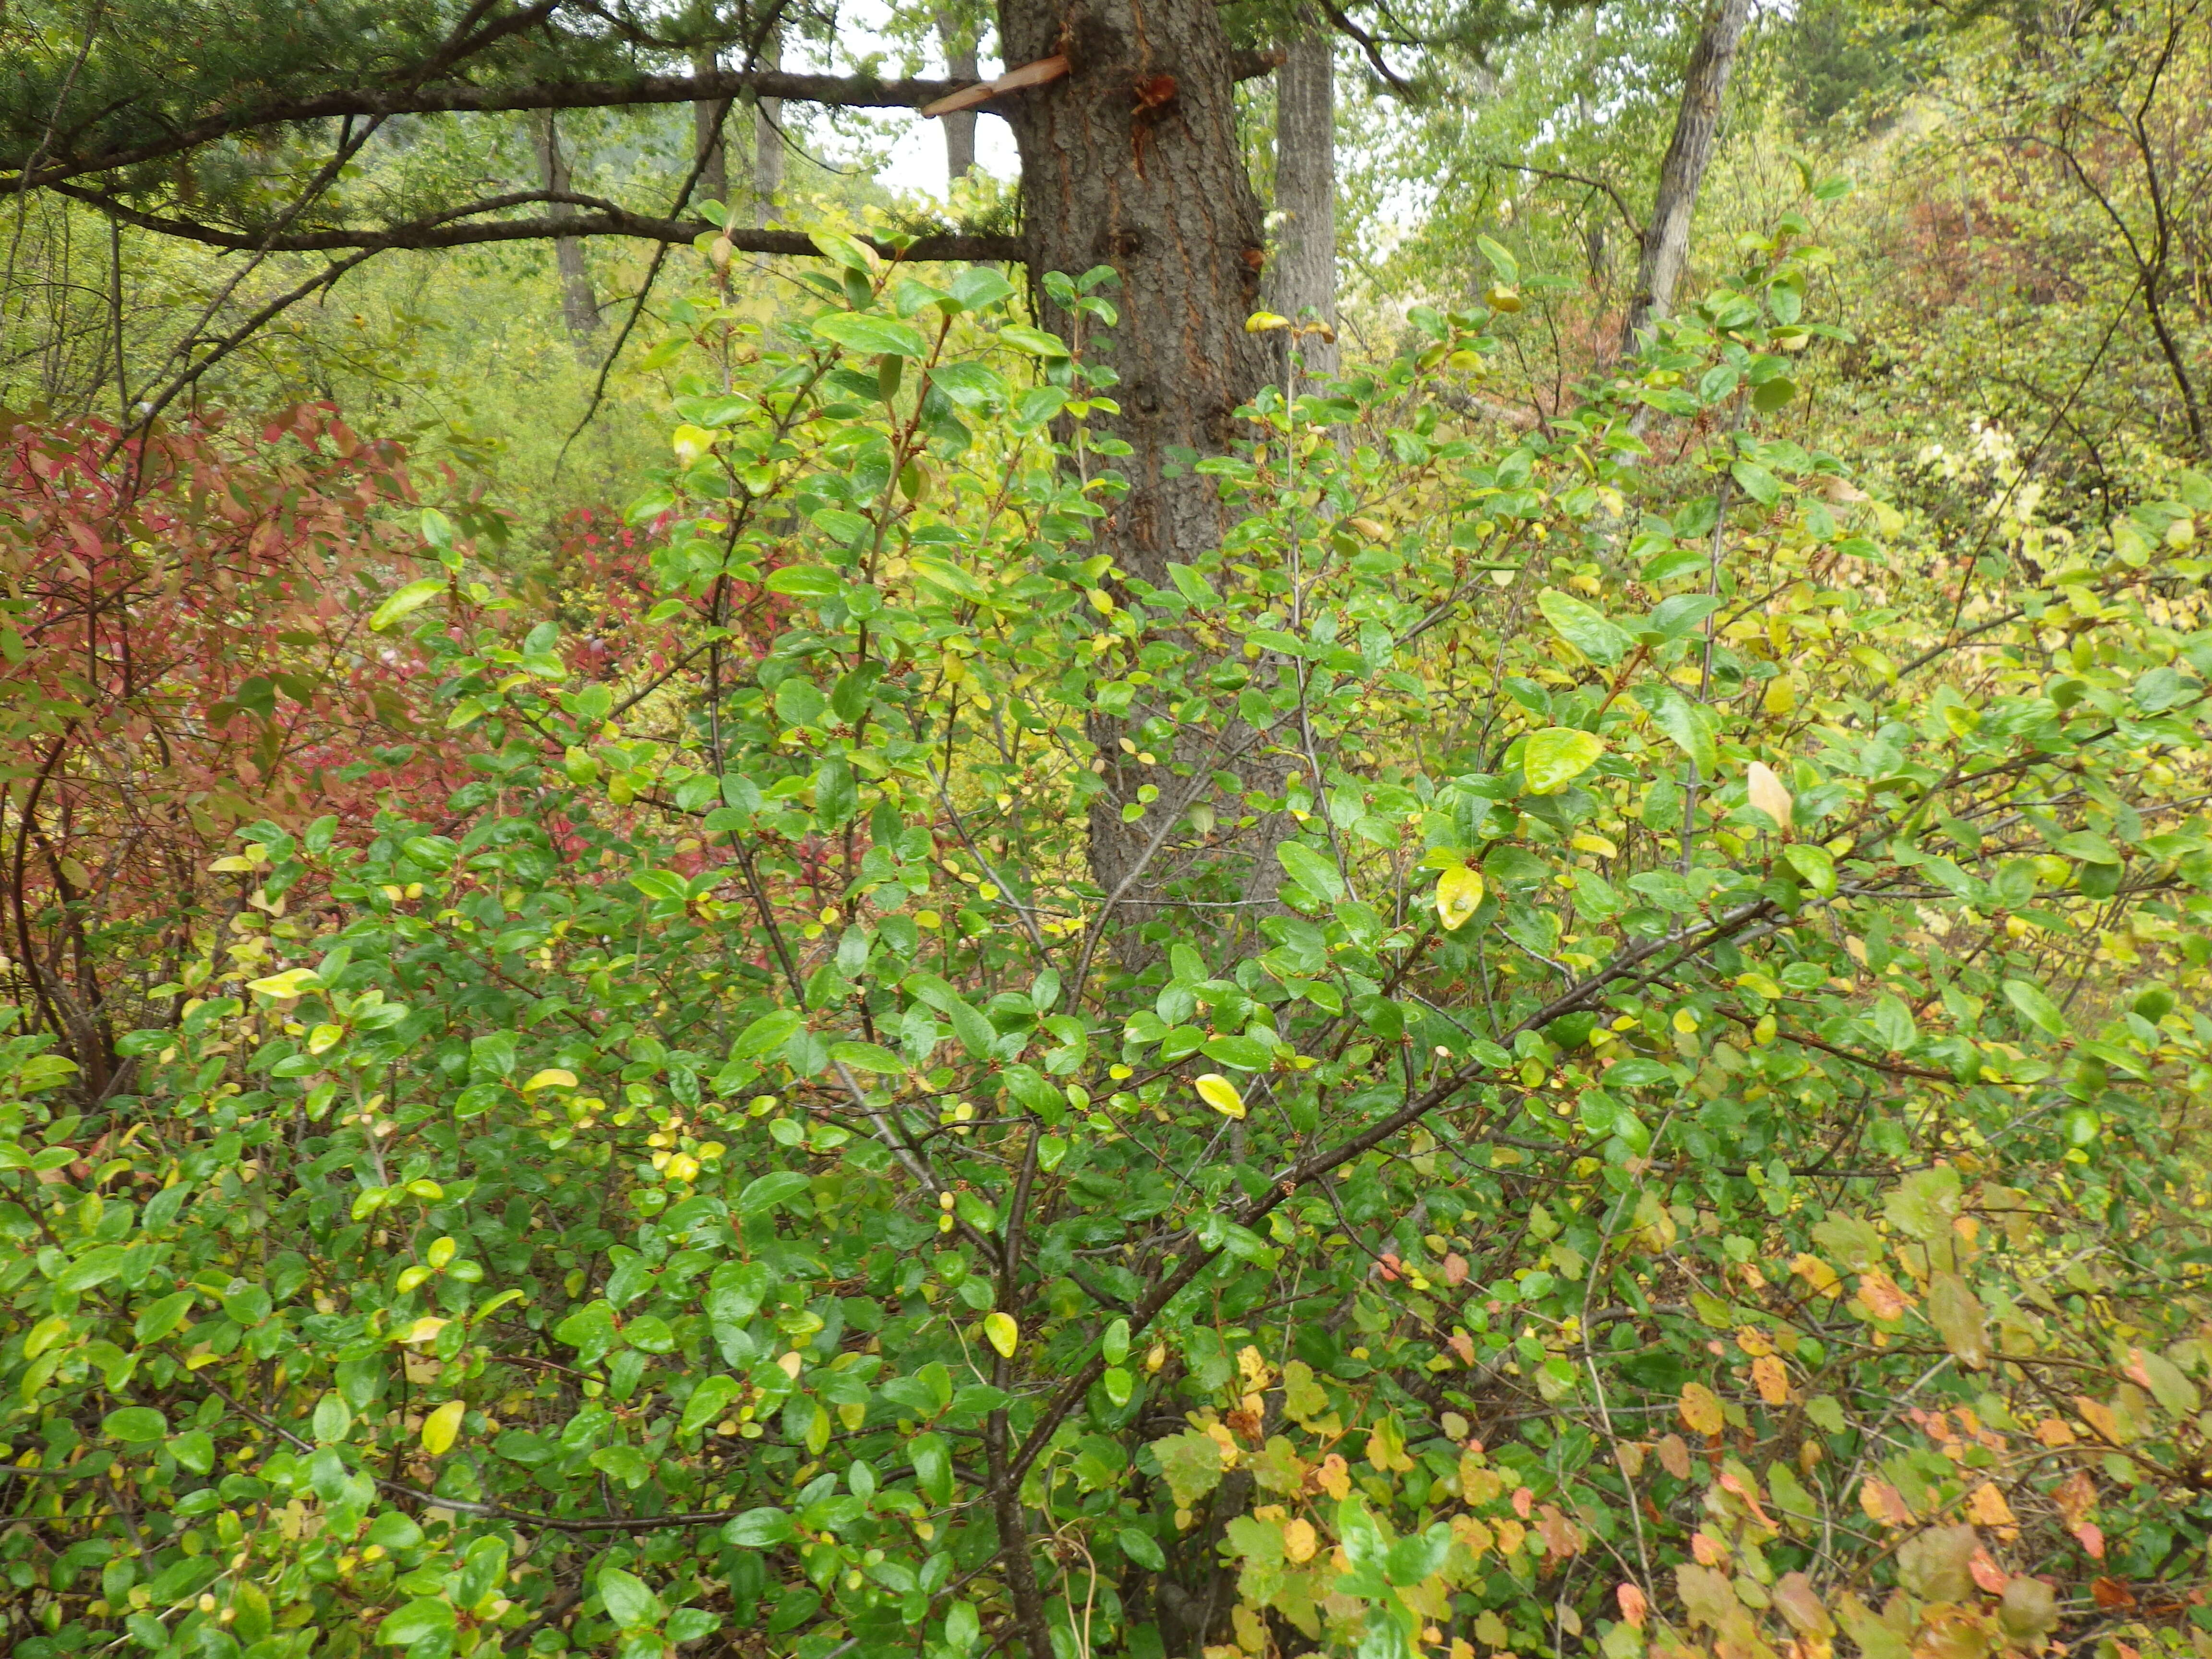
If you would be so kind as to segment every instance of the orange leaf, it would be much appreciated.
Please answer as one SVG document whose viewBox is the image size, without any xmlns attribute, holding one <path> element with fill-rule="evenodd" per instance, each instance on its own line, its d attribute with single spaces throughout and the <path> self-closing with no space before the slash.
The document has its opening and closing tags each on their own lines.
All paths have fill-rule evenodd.
<svg viewBox="0 0 2212 1659">
<path fill-rule="evenodd" d="M 2093 1581 L 2091 1587 L 2092 1597 L 2099 1607 L 2109 1609 L 2125 1609 L 2136 1607 L 2136 1598 L 2126 1585 L 2108 1577 L 2100 1577 Z"/>
<path fill-rule="evenodd" d="M 2084 1420 L 2100 1439 L 2114 1446 L 2123 1443 L 2123 1438 L 2115 1414 L 2110 1407 L 2086 1396 L 2077 1396 L 2075 1403 Z"/>
<path fill-rule="evenodd" d="M 1976 1488 L 1970 1501 L 1970 1508 L 1975 1520 L 1982 1525 L 1996 1527 L 2016 1524 L 2014 1516 L 2003 1494 L 1993 1482 L 1984 1481 Z"/>
<path fill-rule="evenodd" d="M 1896 1488 L 1885 1482 L 1869 1479 L 1862 1485 L 1860 1494 L 1862 1507 L 1869 1517 L 1885 1525 L 1903 1526 L 1911 1524 L 1914 1518 L 1911 1510 Z"/>
<path fill-rule="evenodd" d="M 1752 1367 L 1752 1375 L 1762 1400 L 1770 1406 L 1780 1407 L 1786 1404 L 1790 1397 L 1786 1368 L 1778 1358 L 1770 1354 L 1755 1359 Z"/>
<path fill-rule="evenodd" d="M 1976 1583 L 1988 1594 L 2002 1595 L 2009 1580 L 2008 1576 L 1987 1553 L 1986 1549 L 1978 1548 L 1969 1560 L 1969 1571 Z"/>
<path fill-rule="evenodd" d="M 1885 1272 L 1871 1270 L 1862 1274 L 1858 1291 L 1859 1298 L 1877 1320 L 1888 1321 L 1899 1318 L 1911 1304 L 1911 1299 Z"/>
<path fill-rule="evenodd" d="M 1640 1630 L 1644 1626 L 1648 1612 L 1648 1601 L 1641 1589 L 1632 1583 L 1622 1583 L 1617 1586 L 1616 1597 L 1624 1620 L 1631 1627 Z"/>
<path fill-rule="evenodd" d="M 2105 1552 L 2105 1540 L 2100 1528 L 2094 1522 L 2083 1522 L 2072 1528 L 2073 1534 L 2091 1559 L 2102 1560 Z"/>
</svg>

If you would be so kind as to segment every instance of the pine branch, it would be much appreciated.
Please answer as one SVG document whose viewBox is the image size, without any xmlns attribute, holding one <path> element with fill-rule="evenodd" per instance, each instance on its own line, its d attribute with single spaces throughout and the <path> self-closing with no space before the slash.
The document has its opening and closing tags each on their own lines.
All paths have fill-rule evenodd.
<svg viewBox="0 0 2212 1659">
<path fill-rule="evenodd" d="M 68 152 L 43 165 L 34 157 L 14 171 L 0 171 L 0 194 L 18 193 L 185 154 L 230 137 L 272 126 L 346 117 L 383 118 L 408 114 L 514 112 L 565 109 L 628 107 L 734 99 L 744 95 L 849 108 L 921 108 L 967 89 L 961 82 L 925 78 L 893 79 L 768 70 L 715 69 L 693 74 L 478 86 L 454 82 L 418 86 L 402 83 L 349 88 L 215 112 L 154 139 L 83 153 Z M 1247 51 L 1236 53 L 1231 70 L 1235 79 L 1248 80 L 1269 73 L 1280 54 Z"/>
<path fill-rule="evenodd" d="M 345 228 L 295 231 L 272 237 L 143 211 L 101 192 L 58 184 L 57 191 L 135 228 L 227 251 L 283 252 L 422 250 L 556 238 L 614 235 L 685 246 L 722 228 L 706 220 L 668 218 L 634 213 L 605 198 L 567 192 L 521 191 L 489 198 L 425 219 L 378 228 Z M 912 262 L 945 260 L 1017 261 L 1024 257 L 1018 239 L 1003 234 L 954 232 L 921 236 L 902 253 L 884 241 L 868 241 L 879 253 Z M 819 251 L 804 233 L 742 228 L 726 232 L 735 251 L 757 254 L 813 256 Z M 472 216 L 534 205 L 584 207 L 592 212 L 518 219 L 477 220 Z"/>
</svg>

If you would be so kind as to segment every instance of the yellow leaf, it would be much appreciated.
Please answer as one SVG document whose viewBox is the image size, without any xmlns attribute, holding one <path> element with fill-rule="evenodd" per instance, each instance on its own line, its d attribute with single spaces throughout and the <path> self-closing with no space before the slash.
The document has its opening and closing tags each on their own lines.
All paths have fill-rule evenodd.
<svg viewBox="0 0 2212 1659">
<path fill-rule="evenodd" d="M 982 1322 L 984 1333 L 992 1347 L 1003 1358 L 1011 1358 L 1016 1351 L 1019 1336 L 1018 1322 L 1004 1311 L 994 1311 L 986 1316 Z"/>
<path fill-rule="evenodd" d="M 1287 1559 L 1294 1564 L 1302 1564 L 1312 1558 L 1318 1547 L 1317 1534 L 1311 1523 L 1304 1518 L 1297 1518 L 1289 1522 L 1284 1528 L 1283 1538 L 1284 1552 Z"/>
<path fill-rule="evenodd" d="M 249 981 L 247 987 L 249 990 L 284 1000 L 296 998 L 320 983 L 313 970 L 306 969 L 293 969 L 276 975 Z"/>
<path fill-rule="evenodd" d="M 1720 1434 L 1725 1421 L 1719 1401 L 1711 1389 L 1700 1383 L 1692 1382 L 1685 1385 L 1681 1391 L 1680 1407 L 1681 1417 L 1686 1425 L 1697 1433 L 1710 1436 Z"/>
<path fill-rule="evenodd" d="M 1765 812 L 1785 833 L 1790 825 L 1794 803 L 1792 795 L 1775 773 L 1762 763 L 1752 762 L 1747 769 L 1747 777 L 1749 804 Z"/>
<path fill-rule="evenodd" d="M 1289 319 L 1277 313 L 1262 311 L 1253 313 L 1247 319 L 1244 327 L 1248 334 L 1283 330 L 1290 327 Z"/>
<path fill-rule="evenodd" d="M 1790 1272 L 1805 1279 L 1814 1294 L 1826 1294 L 1838 1288 L 1840 1283 L 1839 1277 L 1828 1264 L 1808 1252 L 1795 1257 L 1790 1266 Z"/>
<path fill-rule="evenodd" d="M 1613 841 L 1603 836 L 1590 832 L 1582 832 L 1575 835 L 1571 841 L 1571 846 L 1578 850 L 1589 852 L 1610 858 L 1618 856 L 1618 847 Z"/>
<path fill-rule="evenodd" d="M 403 1344 L 412 1345 L 432 1341 L 449 1322 L 442 1318 L 427 1316 L 416 1319 L 400 1340 Z"/>
<path fill-rule="evenodd" d="M 1194 1086 L 1203 1101 L 1218 1113 L 1233 1119 L 1243 1119 L 1246 1115 L 1246 1108 L 1239 1091 L 1225 1077 L 1217 1073 L 1207 1073 L 1196 1078 Z"/>
<path fill-rule="evenodd" d="M 1462 866 L 1445 871 L 1438 880 L 1437 892 L 1438 919 L 1447 931 L 1455 931 L 1466 924 L 1474 915 L 1485 896 L 1485 879 L 1479 871 Z"/>
<path fill-rule="evenodd" d="M 547 1086 L 576 1087 L 579 1080 L 574 1073 L 563 1068 L 550 1068 L 537 1072 L 522 1086 L 522 1093 L 528 1094 Z"/>
<path fill-rule="evenodd" d="M 439 1407 L 424 1419 L 421 1431 L 421 1439 L 425 1449 L 433 1455 L 441 1455 L 452 1447 L 459 1431 L 466 1409 L 465 1401 L 453 1400 Z"/>
</svg>

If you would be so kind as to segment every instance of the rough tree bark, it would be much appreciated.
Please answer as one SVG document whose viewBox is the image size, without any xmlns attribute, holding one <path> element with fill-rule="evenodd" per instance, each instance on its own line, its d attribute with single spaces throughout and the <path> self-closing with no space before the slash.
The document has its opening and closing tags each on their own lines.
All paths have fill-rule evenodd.
<svg viewBox="0 0 2212 1659">
<path fill-rule="evenodd" d="M 972 30 L 949 11 L 940 10 L 935 15 L 935 26 L 945 58 L 948 78 L 957 84 L 981 80 L 978 54 Z M 960 110 L 942 118 L 947 162 L 948 183 L 956 183 L 972 170 L 975 161 L 977 113 L 972 110 Z"/>
<path fill-rule="evenodd" d="M 599 325 L 599 311 L 581 240 L 574 237 L 559 237 L 554 244 L 564 322 L 574 341 L 581 348 L 595 332 Z M 549 109 L 532 117 L 532 130 L 543 186 L 548 192 L 568 193 L 572 188 L 571 172 L 560 144 L 555 114 Z"/>
<path fill-rule="evenodd" d="M 753 181 L 756 225 L 765 226 L 772 221 L 784 180 L 785 137 L 782 130 L 784 104 L 782 99 L 763 96 L 757 100 L 754 125 Z M 781 70 L 784 37 L 780 24 L 768 34 L 762 49 L 759 66 L 769 70 Z"/>
<path fill-rule="evenodd" d="M 694 155 L 702 162 L 696 194 L 696 199 L 717 201 L 727 206 L 729 177 L 724 103 L 718 100 L 701 100 L 692 105 L 694 128 Z M 717 67 L 713 52 L 702 52 L 693 55 L 694 73 L 702 76 L 712 74 Z"/>
<path fill-rule="evenodd" d="M 1620 349 L 1624 353 L 1634 350 L 1638 332 L 1671 309 L 1675 289 L 1685 268 L 1697 197 L 1712 153 L 1729 81 L 1751 9 L 1750 0 L 1711 0 L 1686 71 L 1682 96 L 1672 141 L 1662 161 L 1652 216 L 1644 236 L 1636 287 L 1620 331 Z"/>
<path fill-rule="evenodd" d="M 1323 32 L 1291 42 L 1277 75 L 1275 210 L 1279 221 L 1269 276 L 1271 308 L 1302 325 L 1310 313 L 1334 331 L 1337 324 L 1334 202 L 1334 88 L 1332 35 Z M 1339 365 L 1339 351 L 1333 341 L 1309 334 L 1297 345 L 1309 374 L 1334 375 Z"/>
<path fill-rule="evenodd" d="M 1119 325 L 1103 354 L 1119 374 L 1119 415 L 1091 421 L 1091 432 L 1126 441 L 1133 452 L 1116 463 L 1131 483 L 1102 535 L 1102 546 L 1128 574 L 1164 586 L 1170 562 L 1189 562 L 1218 542 L 1224 519 L 1211 480 L 1172 466 L 1170 451 L 1223 453 L 1235 433 L 1234 410 L 1253 395 L 1269 373 L 1267 349 L 1242 325 L 1255 307 L 1264 259 L 1261 214 L 1245 169 L 1237 127 L 1231 54 L 1211 0 L 1000 0 L 1004 61 L 1016 66 L 1063 52 L 1071 61 L 1067 76 L 1007 101 L 1021 159 L 1026 240 L 1033 277 L 1110 265 L 1118 275 Z M 1204 782 L 1203 757 L 1160 757 L 1200 766 L 1192 780 L 1178 780 L 1120 750 L 1121 724 L 1101 721 L 1097 737 L 1107 763 L 1090 823 L 1092 874 L 1108 895 L 1134 899 L 1152 880 L 1144 864 L 1158 827 L 1174 819 L 1174 792 Z M 1132 825 L 1120 811 L 1146 782 L 1161 785 L 1164 799 Z M 1040 296 L 1048 325 L 1066 333 L 1071 324 Z"/>
</svg>

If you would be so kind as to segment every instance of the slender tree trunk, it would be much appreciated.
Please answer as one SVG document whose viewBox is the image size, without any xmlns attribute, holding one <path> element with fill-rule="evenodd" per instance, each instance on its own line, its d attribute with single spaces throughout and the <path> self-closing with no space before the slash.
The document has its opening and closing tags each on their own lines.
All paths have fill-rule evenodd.
<svg viewBox="0 0 2212 1659">
<path fill-rule="evenodd" d="M 554 251 L 561 290 L 563 319 L 572 337 L 580 347 L 595 333 L 599 325 L 599 307 L 592 289 L 582 241 L 579 238 L 565 237 L 555 240 Z M 560 144 L 555 112 L 544 110 L 532 117 L 533 138 L 544 189 L 552 193 L 568 192 L 572 187 L 570 170 Z M 571 210 L 556 208 L 556 213 Z"/>
<path fill-rule="evenodd" d="M 693 103 L 695 158 L 702 163 L 696 198 L 728 204 L 729 173 L 724 106 L 720 100 L 705 100 Z M 713 73 L 718 66 L 713 52 L 695 52 L 691 62 L 696 74 Z"/>
<path fill-rule="evenodd" d="M 1109 265 L 1118 276 L 1119 325 L 1101 349 L 1121 378 L 1111 393 L 1121 413 L 1092 419 L 1090 432 L 1126 441 L 1132 453 L 1112 462 L 1130 482 L 1101 533 L 1100 546 L 1128 576 L 1165 587 L 1170 562 L 1190 562 L 1218 544 L 1225 519 L 1211 480 L 1173 464 L 1172 451 L 1210 456 L 1225 452 L 1237 431 L 1234 412 L 1268 376 L 1268 351 L 1243 325 L 1255 306 L 1263 258 L 1261 215 L 1243 163 L 1228 46 L 1212 0 L 1000 0 L 1004 61 L 1014 67 L 1064 52 L 1072 64 L 1067 76 L 1006 102 L 1022 161 L 1026 233 L 1032 277 Z M 1183 792 L 1206 789 L 1208 756 L 1164 754 L 1150 767 L 1121 749 L 1122 724 L 1102 720 L 1097 727 L 1104 787 L 1091 811 L 1092 878 L 1126 902 L 1109 924 L 1134 918 L 1126 902 L 1152 888 L 1158 873 L 1147 861 L 1162 826 L 1173 827 Z M 1159 785 L 1163 797 L 1132 824 L 1121 813 L 1147 782 Z M 1040 295 L 1047 326 L 1071 334 L 1072 321 Z M 1008 1565 L 1018 1608 L 1022 1567 Z M 1033 1659 L 1049 1659 L 1050 1650 L 1032 1641 Z"/>
<path fill-rule="evenodd" d="M 1636 288 L 1621 330 L 1620 350 L 1633 350 L 1638 333 L 1656 317 L 1668 314 L 1686 264 L 1696 201 L 1712 152 L 1732 68 L 1750 15 L 1750 0 L 1711 0 L 1690 58 L 1673 138 L 1662 165 L 1652 217 L 1644 237 Z"/>
<path fill-rule="evenodd" d="M 939 11 L 934 21 L 942 47 L 949 78 L 955 82 L 969 82 L 981 79 L 978 55 L 972 32 L 948 11 Z M 947 161 L 948 183 L 956 183 L 971 171 L 975 162 L 977 114 L 973 109 L 956 112 L 942 118 Z"/>
<path fill-rule="evenodd" d="M 765 226 L 773 219 L 784 180 L 785 139 L 782 130 L 783 100 L 776 98 L 760 98 L 756 108 L 753 178 L 756 225 Z M 769 34 L 763 45 L 759 67 L 776 70 L 782 68 L 783 37 L 780 22 Z"/>
<path fill-rule="evenodd" d="M 1324 31 L 1292 42 L 1278 70 L 1275 205 L 1281 223 L 1270 269 L 1271 308 L 1301 325 L 1316 319 L 1334 332 L 1337 324 L 1334 204 L 1334 99 L 1333 36 Z M 1297 346 L 1309 375 L 1334 375 L 1340 356 L 1334 340 L 1315 334 L 1301 337 Z"/>
</svg>

